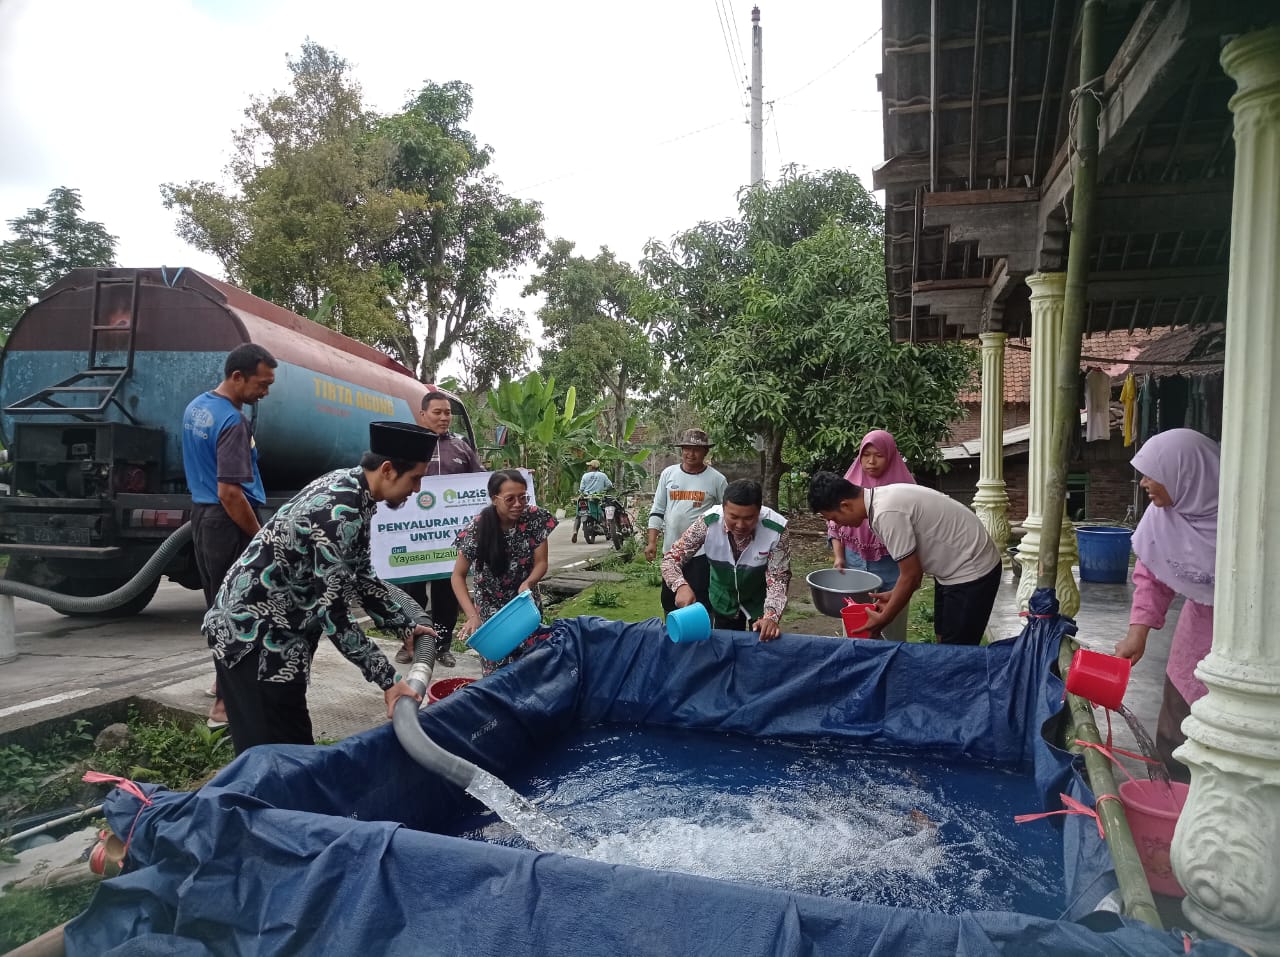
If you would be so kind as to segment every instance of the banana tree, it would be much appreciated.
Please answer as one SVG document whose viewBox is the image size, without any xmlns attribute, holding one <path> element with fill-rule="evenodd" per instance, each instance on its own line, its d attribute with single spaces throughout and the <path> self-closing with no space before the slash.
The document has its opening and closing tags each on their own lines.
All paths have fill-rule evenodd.
<svg viewBox="0 0 1280 957">
<path fill-rule="evenodd" d="M 593 451 L 598 445 L 595 429 L 603 404 L 597 403 L 582 411 L 576 409 L 576 390 L 572 387 L 566 392 L 562 407 L 556 403 L 554 376 L 545 380 L 535 371 L 521 379 L 504 382 L 489 393 L 489 405 L 499 424 L 507 429 L 506 443 L 494 457 L 506 467 L 523 467 L 534 470 L 540 497 L 545 501 L 568 502 L 573 493 L 584 462 L 595 456 Z"/>
</svg>

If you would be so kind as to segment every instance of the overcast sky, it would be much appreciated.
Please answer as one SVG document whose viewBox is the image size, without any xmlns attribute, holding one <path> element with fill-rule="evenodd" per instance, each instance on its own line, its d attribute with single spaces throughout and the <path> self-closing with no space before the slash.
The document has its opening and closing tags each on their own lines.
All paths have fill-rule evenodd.
<svg viewBox="0 0 1280 957">
<path fill-rule="evenodd" d="M 750 175 L 745 84 L 750 62 L 750 3 L 706 0 L 499 2 L 253 0 L 0 0 L 0 219 L 6 221 L 39 204 L 58 185 L 80 189 L 87 214 L 119 238 L 118 261 L 125 266 L 187 265 L 221 276 L 217 261 L 189 247 L 174 234 L 174 216 L 160 205 L 160 183 L 196 179 L 223 181 L 231 136 L 250 97 L 287 85 L 286 59 L 309 37 L 349 60 L 370 108 L 392 113 L 425 81 L 463 80 L 474 87 L 473 132 L 496 150 L 493 169 L 509 192 L 543 203 L 547 236 L 566 236 L 588 255 L 602 244 L 634 263 L 647 241 L 735 211 L 735 193 Z M 870 186 L 870 170 L 883 156 L 876 74 L 880 65 L 879 0 L 766 0 L 762 5 L 766 110 L 765 174 L 772 179 L 782 163 L 852 169 Z M 531 308 L 507 282 L 498 307 Z"/>
</svg>

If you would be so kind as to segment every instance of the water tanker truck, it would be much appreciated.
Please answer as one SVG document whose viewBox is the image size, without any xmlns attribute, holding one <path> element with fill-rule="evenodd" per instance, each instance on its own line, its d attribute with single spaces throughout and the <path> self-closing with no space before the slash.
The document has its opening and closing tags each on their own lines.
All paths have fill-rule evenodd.
<svg viewBox="0 0 1280 957">
<path fill-rule="evenodd" d="M 10 558 L 0 592 L 41 600 L 60 611 L 125 616 L 141 610 L 152 598 L 162 575 L 189 588 L 200 588 L 187 526 L 191 504 L 182 463 L 181 428 L 183 412 L 191 397 L 220 383 L 227 352 L 249 341 L 267 348 L 279 362 L 269 397 L 245 410 L 251 417 L 268 501 L 262 519 L 313 478 L 333 468 L 354 465 L 367 446 L 368 424 L 376 419 L 412 422 L 427 389 L 408 369 L 381 352 L 237 288 L 190 269 L 154 269 L 75 269 L 44 293 L 18 320 L 0 358 L 0 438 L 5 446 L 7 494 L 0 494 L 0 552 Z M 470 424 L 460 403 L 452 396 L 456 419 L 474 446 Z"/>
</svg>

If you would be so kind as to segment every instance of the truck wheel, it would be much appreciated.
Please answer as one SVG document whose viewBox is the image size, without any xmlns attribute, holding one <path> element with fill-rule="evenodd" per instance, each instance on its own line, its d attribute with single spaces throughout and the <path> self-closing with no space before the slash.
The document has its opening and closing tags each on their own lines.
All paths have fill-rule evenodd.
<svg viewBox="0 0 1280 957">
<path fill-rule="evenodd" d="M 159 587 L 160 577 L 157 578 L 132 599 L 122 605 L 104 612 L 59 612 L 68 617 L 93 617 L 115 619 L 130 617 L 139 613 L 152 601 Z M 121 586 L 125 582 L 96 579 L 68 579 L 52 590 L 79 597 L 84 597 L 105 594 Z"/>
</svg>

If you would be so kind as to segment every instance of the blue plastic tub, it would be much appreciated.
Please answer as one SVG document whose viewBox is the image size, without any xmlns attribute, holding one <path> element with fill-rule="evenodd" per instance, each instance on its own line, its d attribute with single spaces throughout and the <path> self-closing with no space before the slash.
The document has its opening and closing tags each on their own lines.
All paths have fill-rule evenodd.
<svg viewBox="0 0 1280 957">
<path fill-rule="evenodd" d="M 505 605 L 478 629 L 467 641 L 467 645 L 490 662 L 497 662 L 506 657 L 538 628 L 542 618 L 530 591 L 526 589 Z"/>
<path fill-rule="evenodd" d="M 1076 532 L 1080 559 L 1080 578 L 1084 581 L 1098 583 L 1125 583 L 1128 578 L 1132 531 L 1125 527 L 1094 526 L 1077 528 Z"/>
</svg>

